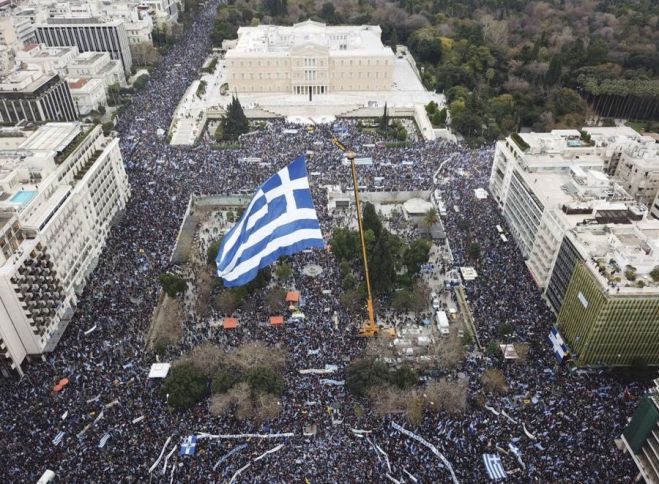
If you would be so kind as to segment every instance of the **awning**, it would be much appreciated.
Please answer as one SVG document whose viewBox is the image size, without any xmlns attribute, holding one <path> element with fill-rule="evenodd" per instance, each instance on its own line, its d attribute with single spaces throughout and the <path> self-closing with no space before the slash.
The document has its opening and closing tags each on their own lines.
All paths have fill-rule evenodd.
<svg viewBox="0 0 659 484">
<path fill-rule="evenodd" d="M 279 315 L 277 316 L 271 316 L 270 319 L 270 324 L 273 325 L 281 325 L 284 323 L 284 319 L 283 316 Z"/>
<path fill-rule="evenodd" d="M 299 302 L 300 298 L 300 292 L 298 291 L 288 291 L 286 297 L 286 302 Z"/>
<path fill-rule="evenodd" d="M 223 319 L 223 325 L 224 329 L 235 329 L 238 325 L 238 319 L 236 318 L 230 318 L 228 317 Z"/>
</svg>

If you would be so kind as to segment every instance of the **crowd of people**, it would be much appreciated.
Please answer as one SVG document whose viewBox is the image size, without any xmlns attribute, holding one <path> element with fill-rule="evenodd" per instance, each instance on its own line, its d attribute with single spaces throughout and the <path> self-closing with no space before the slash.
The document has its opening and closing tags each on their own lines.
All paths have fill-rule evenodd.
<svg viewBox="0 0 659 484">
<path fill-rule="evenodd" d="M 167 129 L 177 103 L 207 55 L 217 1 L 203 7 L 177 44 L 166 54 L 142 92 L 134 97 L 116 125 L 131 186 L 131 198 L 121 221 L 112 229 L 99 264 L 89 280 L 74 317 L 54 353 L 25 365 L 25 378 L 0 382 L 0 445 L 6 482 L 35 482 L 45 469 L 52 469 L 62 482 L 118 482 L 143 481 L 210 482 L 228 481 L 240 468 L 239 482 L 369 482 L 387 480 L 387 475 L 399 482 L 448 482 L 451 472 L 428 448 L 391 427 L 394 421 L 434 444 L 444 454 L 460 482 L 482 482 L 489 479 L 481 455 L 498 452 L 511 480 L 522 482 L 631 482 L 636 473 L 633 462 L 614 445 L 645 388 L 642 384 L 624 382 L 607 371 L 574 371 L 556 363 L 546 337 L 555 317 L 548 311 L 513 242 L 503 243 L 495 227 L 505 224 L 492 199 L 476 200 L 473 189 L 487 186 L 493 147 L 475 149 L 442 141 L 416 141 L 403 148 L 377 147 L 378 134 L 361 132 L 353 122 L 341 121 L 342 143 L 373 159 L 373 164 L 359 167 L 361 185 L 384 190 L 435 190 L 437 182 L 448 207 L 458 206 L 443 217 L 455 266 L 468 265 L 468 243 L 475 239 L 482 247 L 477 279 L 465 283 L 465 290 L 482 344 L 495 339 L 501 323 L 514 326 L 513 339 L 531 344 L 527 362 L 512 365 L 484 353 L 470 353 L 461 368 L 473 394 L 481 391 L 480 374 L 492 365 L 502 368 L 510 391 L 501 396 L 486 394 L 486 407 L 472 404 L 463 416 L 429 413 L 416 428 L 406 423 L 403 416 L 376 417 L 365 402 L 354 397 L 343 386 L 322 384 L 318 375 L 300 374 L 298 370 L 337 365 L 331 378 L 344 381 L 347 362 L 363 353 L 365 341 L 355 336 L 363 315 L 341 306 L 339 267 L 331 252 L 315 251 L 293 256 L 293 285 L 303 292 L 306 321 L 278 328 L 262 324 L 268 313 L 259 297 L 240 313 L 241 326 L 231 332 L 185 323 L 181 344 L 167 352 L 165 360 L 172 361 L 207 339 L 228 348 L 254 339 L 284 348 L 290 356 L 285 374 L 287 387 L 281 399 L 280 417 L 263 426 L 226 415 L 212 416 L 205 401 L 182 413 L 169 409 L 159 390 L 160 383 L 146 379 L 150 365 L 157 360 L 146 344 L 146 335 L 160 290 L 158 276 L 170 267 L 170 255 L 191 194 L 252 193 L 263 180 L 302 153 L 308 153 L 308 169 L 323 233 L 330 234 L 337 223 L 327 209 L 326 185 L 351 189 L 351 174 L 342 163 L 342 153 L 332 144 L 333 126 L 318 126 L 312 131 L 274 119 L 235 150 L 218 150 L 204 140 L 193 147 L 170 147 L 156 130 Z M 282 439 L 199 440 L 195 456 L 178 457 L 178 447 L 186 436 L 201 433 L 228 434 L 293 432 L 295 436 Z M 324 274 L 315 278 L 303 276 L 301 268 L 311 263 L 321 266 Z M 161 452 L 175 447 L 174 455 L 149 472 Z M 64 376 L 71 382 L 59 395 L 52 392 L 53 384 Z M 254 459 L 282 442 L 285 446 L 258 460 Z M 233 447 L 249 444 L 216 465 Z M 508 450 L 511 442 L 522 452 L 519 459 Z M 311 424 L 317 426 L 315 436 L 302 435 Z M 337 312 L 338 325 L 329 316 Z M 52 440 L 63 431 L 60 443 Z"/>
</svg>

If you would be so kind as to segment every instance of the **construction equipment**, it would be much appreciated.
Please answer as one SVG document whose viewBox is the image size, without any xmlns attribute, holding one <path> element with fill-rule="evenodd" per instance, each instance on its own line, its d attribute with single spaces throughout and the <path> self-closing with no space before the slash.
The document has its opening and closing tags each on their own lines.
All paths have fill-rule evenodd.
<svg viewBox="0 0 659 484">
<path fill-rule="evenodd" d="M 370 280 L 362 219 L 362 214 L 361 205 L 355 160 L 356 156 L 354 152 L 341 143 L 337 138 L 333 138 L 332 143 L 342 151 L 346 153 L 346 157 L 350 160 L 352 173 L 355 201 L 362 252 L 362 254 L 367 291 L 367 300 L 368 320 L 365 320 L 363 325 L 358 336 L 369 337 L 374 335 L 379 331 L 376 322 Z"/>
</svg>

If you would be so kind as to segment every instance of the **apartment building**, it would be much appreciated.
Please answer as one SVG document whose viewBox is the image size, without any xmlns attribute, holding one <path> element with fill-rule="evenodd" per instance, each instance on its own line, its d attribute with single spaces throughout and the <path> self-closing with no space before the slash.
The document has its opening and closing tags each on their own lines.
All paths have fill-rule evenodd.
<svg viewBox="0 0 659 484">
<path fill-rule="evenodd" d="M 44 74 L 39 71 L 22 70 L 14 72 L 0 79 L 0 121 L 7 123 L 55 121 L 72 121 L 77 119 L 78 113 L 73 102 L 67 83 L 57 74 Z"/>
<path fill-rule="evenodd" d="M 270 92 L 302 95 L 311 98 L 330 93 L 352 91 L 389 91 L 392 87 L 395 56 L 390 48 L 381 43 L 381 30 L 379 26 L 328 26 L 322 23 L 309 20 L 288 27 L 267 25 L 239 28 L 237 42 L 225 55 L 230 92 Z"/>
<path fill-rule="evenodd" d="M 22 374 L 21 365 L 26 356 L 52 352 L 70 321 L 89 275 L 94 269 L 115 218 L 124 208 L 129 195 L 129 187 L 117 139 L 104 137 L 100 126 L 75 123 L 47 123 L 19 142 L 18 147 L 0 151 L 0 372 L 8 377 L 14 370 Z"/>
<path fill-rule="evenodd" d="M 46 23 L 36 24 L 35 29 L 38 42 L 43 43 L 51 47 L 60 46 L 77 46 L 80 52 L 109 52 L 111 59 L 121 61 L 125 75 L 130 75 L 132 64 L 132 59 L 130 51 L 128 38 L 123 20 L 113 20 L 105 21 L 94 18 L 49 18 Z"/>
</svg>

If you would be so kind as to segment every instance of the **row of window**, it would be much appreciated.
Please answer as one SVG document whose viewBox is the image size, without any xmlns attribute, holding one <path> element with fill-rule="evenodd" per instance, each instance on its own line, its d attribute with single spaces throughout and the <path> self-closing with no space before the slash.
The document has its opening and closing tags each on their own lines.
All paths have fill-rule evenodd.
<svg viewBox="0 0 659 484">
<path fill-rule="evenodd" d="M 293 59 L 292 63 L 287 59 L 278 59 L 240 60 L 234 61 L 238 66 L 245 67 L 285 67 L 291 65 L 295 67 L 323 67 L 327 65 L 325 59 L 319 58 L 306 58 L 302 59 Z M 331 59 L 333 65 L 338 66 L 387 66 L 392 63 L 387 59 L 359 59 Z M 228 65 L 229 67 L 233 66 L 231 60 Z"/>
</svg>

